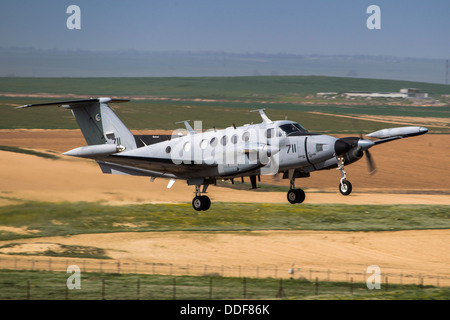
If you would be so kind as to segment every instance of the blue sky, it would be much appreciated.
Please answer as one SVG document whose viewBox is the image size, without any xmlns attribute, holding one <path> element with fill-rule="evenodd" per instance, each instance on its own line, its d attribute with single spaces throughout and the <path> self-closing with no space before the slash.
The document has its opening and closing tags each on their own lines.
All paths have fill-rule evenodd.
<svg viewBox="0 0 450 320">
<path fill-rule="evenodd" d="M 31 47 L 43 49 L 122 50 L 177 51 L 215 51 L 235 53 L 245 53 L 338 54 L 359 54 L 448 59 L 450 55 L 450 0 L 417 1 L 411 0 L 315 0 L 179 0 L 89 0 L 52 1 L 48 0 L 33 1 L 29 0 L 2 0 L 0 7 L 0 47 Z M 66 26 L 68 15 L 65 10 L 71 3 L 81 7 L 81 30 L 68 30 Z M 367 7 L 374 4 L 381 8 L 381 30 L 369 30 L 366 26 L 366 21 L 369 16 L 366 12 Z"/>
</svg>

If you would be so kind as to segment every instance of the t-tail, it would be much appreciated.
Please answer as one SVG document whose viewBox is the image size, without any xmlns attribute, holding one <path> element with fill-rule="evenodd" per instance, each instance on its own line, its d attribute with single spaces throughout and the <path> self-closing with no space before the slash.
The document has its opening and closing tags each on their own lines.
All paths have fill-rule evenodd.
<svg viewBox="0 0 450 320">
<path fill-rule="evenodd" d="M 71 110 L 80 128 L 88 146 L 77 148 L 64 153 L 73 156 L 93 158 L 99 157 L 127 150 L 137 149 L 135 138 L 130 131 L 110 108 L 107 103 L 120 103 L 127 102 L 130 100 L 106 98 L 93 98 L 91 99 L 35 104 L 24 105 L 16 108 L 24 108 L 56 105 Z"/>
</svg>

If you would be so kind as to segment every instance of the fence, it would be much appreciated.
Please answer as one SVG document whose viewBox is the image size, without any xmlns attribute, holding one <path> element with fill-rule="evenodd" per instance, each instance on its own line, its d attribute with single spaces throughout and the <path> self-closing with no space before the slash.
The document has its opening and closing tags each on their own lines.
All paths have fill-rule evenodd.
<svg viewBox="0 0 450 320">
<path fill-rule="evenodd" d="M 114 273 L 125 274 L 145 274 L 179 276 L 206 276 L 247 278 L 302 279 L 312 282 L 317 278 L 321 281 L 343 281 L 348 282 L 352 281 L 365 283 L 370 275 L 366 269 L 356 270 L 315 269 L 306 267 L 297 268 L 291 265 L 275 265 L 271 267 L 247 266 L 217 266 L 205 264 L 201 265 L 187 264 L 185 265 L 113 260 L 107 259 L 92 259 L 51 257 L 16 256 L 0 255 L 0 269 L 21 270 L 66 271 L 70 265 L 76 265 L 84 272 Z M 388 279 L 389 283 L 404 284 L 430 285 L 438 287 L 445 286 L 450 286 L 450 274 L 436 274 L 387 272 L 381 267 L 380 280 Z"/>
<path fill-rule="evenodd" d="M 64 274 L 51 272 L 41 273 L 27 271 L 17 274 L 7 273 L 5 278 L 0 272 L 0 300 L 118 300 L 207 300 L 262 299 L 268 300 L 279 299 L 302 299 L 320 295 L 326 299 L 335 297 L 354 296 L 358 298 L 382 298 L 384 293 L 396 292 L 396 297 L 410 299 L 412 295 L 416 298 L 448 299 L 448 288 L 440 289 L 431 286 L 403 285 L 397 285 L 388 283 L 386 278 L 379 290 L 371 290 L 363 283 L 354 282 L 352 277 L 348 282 L 327 282 L 321 281 L 316 277 L 312 282 L 299 279 L 272 279 L 205 277 L 167 276 L 161 276 L 109 274 L 96 274 L 84 273 L 77 289 L 69 288 Z"/>
<path fill-rule="evenodd" d="M 331 287 L 325 285 L 316 278 L 314 282 L 310 283 L 304 280 L 282 280 L 275 279 L 263 280 L 259 279 L 235 278 L 230 282 L 229 278 L 205 277 L 189 283 L 182 277 L 159 276 L 157 280 L 150 280 L 144 275 L 134 275 L 134 279 L 126 279 L 117 274 L 106 274 L 93 280 L 92 277 L 83 280 L 79 290 L 71 290 L 65 284 L 66 280 L 59 277 L 55 278 L 51 276 L 37 278 L 32 275 L 25 275 L 20 279 L 2 279 L 0 274 L 0 299 L 23 300 L 39 299 L 60 300 L 79 299 L 88 300 L 92 299 L 99 300 L 125 300 L 129 299 L 138 300 L 143 299 L 147 300 L 208 299 L 266 299 L 311 296 L 321 294 L 353 294 L 355 290 L 362 290 L 361 286 L 352 282 L 348 284 L 343 283 L 335 284 Z M 368 289 L 364 288 L 367 294 Z"/>
</svg>

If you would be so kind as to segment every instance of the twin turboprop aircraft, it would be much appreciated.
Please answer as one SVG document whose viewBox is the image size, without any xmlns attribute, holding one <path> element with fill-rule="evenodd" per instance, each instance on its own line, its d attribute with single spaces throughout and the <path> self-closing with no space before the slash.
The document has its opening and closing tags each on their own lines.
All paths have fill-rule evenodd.
<svg viewBox="0 0 450 320">
<path fill-rule="evenodd" d="M 305 192 L 295 186 L 295 179 L 309 177 L 313 171 L 337 168 L 341 174 L 339 190 L 343 195 L 350 195 L 353 186 L 347 179 L 344 166 L 359 160 L 365 155 L 371 172 L 376 171 L 369 149 L 373 146 L 398 139 L 424 134 L 429 131 L 423 127 L 405 127 L 385 129 L 365 135 L 379 140 L 374 141 L 358 137 L 349 137 L 341 138 L 309 132 L 298 123 L 286 120 L 273 121 L 269 119 L 262 109 L 258 110 L 263 122 L 257 124 L 248 124 L 238 127 L 234 126 L 220 130 L 212 129 L 203 131 L 197 127 L 198 121 L 193 129 L 187 121 L 183 121 L 187 130 L 169 135 L 133 135 L 109 107 L 107 103 L 122 103 L 130 100 L 106 98 L 90 99 L 26 105 L 16 108 L 24 108 L 55 105 L 71 110 L 79 126 L 88 145 L 68 151 L 66 155 L 92 159 L 98 163 L 103 173 L 148 176 L 153 180 L 157 178 L 169 178 L 169 189 L 177 179 L 186 180 L 188 185 L 195 185 L 195 196 L 192 202 L 194 210 L 209 210 L 211 203 L 209 197 L 204 194 L 210 184 L 215 184 L 217 180 L 229 179 L 234 183 L 234 178 L 250 177 L 252 188 L 256 188 L 260 175 L 271 175 L 282 173 L 284 179 L 288 179 L 290 184 L 286 199 L 293 204 L 305 201 Z"/>
</svg>

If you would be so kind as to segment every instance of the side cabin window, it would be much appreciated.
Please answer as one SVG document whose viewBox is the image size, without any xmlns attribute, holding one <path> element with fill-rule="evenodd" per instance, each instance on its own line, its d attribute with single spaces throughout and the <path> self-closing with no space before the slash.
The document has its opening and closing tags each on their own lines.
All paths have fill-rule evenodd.
<svg viewBox="0 0 450 320">
<path fill-rule="evenodd" d="M 215 137 L 214 137 L 210 140 L 210 144 L 212 147 L 216 147 L 218 142 L 218 139 Z"/>
<path fill-rule="evenodd" d="M 267 129 L 266 132 L 266 138 L 270 139 L 271 138 L 275 136 L 275 129 L 273 128 L 269 128 L 271 129 Z"/>
<path fill-rule="evenodd" d="M 250 139 L 250 134 L 247 130 L 246 132 L 244 132 L 242 136 L 242 140 L 247 143 Z"/>
<path fill-rule="evenodd" d="M 207 148 L 208 142 L 206 139 L 203 139 L 200 143 L 200 147 L 203 151 L 204 150 Z"/>
<path fill-rule="evenodd" d="M 222 137 L 221 139 L 221 143 L 224 147 L 227 143 L 228 139 L 226 135 Z"/>
</svg>

